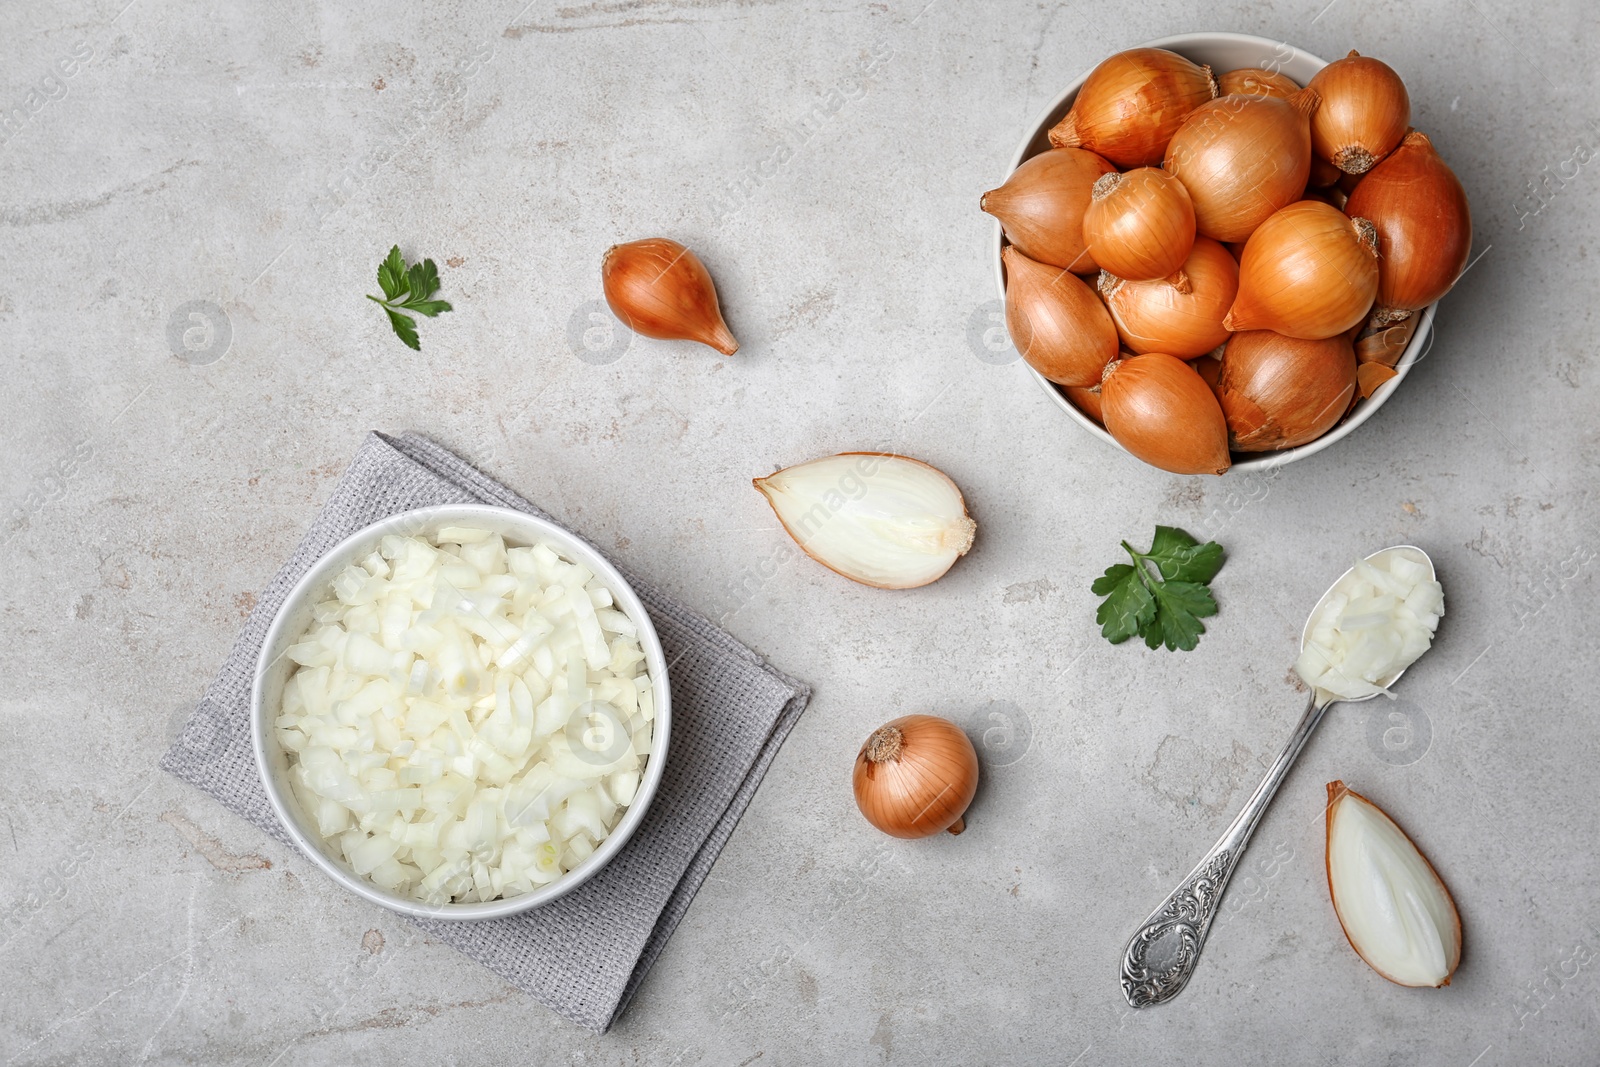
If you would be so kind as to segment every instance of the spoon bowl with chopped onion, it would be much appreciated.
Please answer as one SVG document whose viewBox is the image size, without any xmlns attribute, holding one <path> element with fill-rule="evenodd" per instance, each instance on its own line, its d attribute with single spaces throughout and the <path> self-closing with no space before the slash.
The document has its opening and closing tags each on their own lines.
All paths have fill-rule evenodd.
<svg viewBox="0 0 1600 1067">
<path fill-rule="evenodd" d="M 369 900 L 404 914 L 445 919 L 490 919 L 522 912 L 561 897 L 592 877 L 622 848 L 644 817 L 662 775 L 669 736 L 670 700 L 664 652 L 644 606 L 621 574 L 587 544 L 549 521 L 514 510 L 483 505 L 446 505 L 403 513 L 361 530 L 326 553 L 289 591 L 266 636 L 253 682 L 252 731 L 257 760 L 272 808 L 297 846 L 337 882 Z"/>
<path fill-rule="evenodd" d="M 1380 695 L 1393 696 L 1388 690 L 1430 645 L 1444 610 L 1444 596 L 1430 557 L 1419 547 L 1404 545 L 1384 549 L 1357 562 L 1328 589 L 1311 613 L 1303 631 L 1296 672 L 1314 691 L 1318 707 L 1335 701 L 1358 702 Z"/>
</svg>

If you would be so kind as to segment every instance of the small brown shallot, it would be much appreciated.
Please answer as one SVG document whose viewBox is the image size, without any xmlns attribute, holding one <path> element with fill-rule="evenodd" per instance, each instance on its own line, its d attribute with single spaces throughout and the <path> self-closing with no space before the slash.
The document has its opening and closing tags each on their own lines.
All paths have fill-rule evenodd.
<svg viewBox="0 0 1600 1067">
<path fill-rule="evenodd" d="M 1138 48 L 1114 54 L 1096 67 L 1084 81 L 1068 114 L 1049 132 L 1050 143 L 1056 147 L 1083 147 L 1104 157 L 1122 169 L 1159 164 L 1168 142 L 1192 108 L 1218 94 L 1209 67 L 1199 66 L 1167 49 Z"/>
<path fill-rule="evenodd" d="M 652 338 L 695 341 L 710 346 L 725 355 L 733 355 L 739 346 L 723 319 L 712 279 L 700 259 L 684 246 L 667 238 L 654 238 L 616 245 L 606 252 L 601 266 L 605 298 L 615 315 L 633 331 Z"/>
<path fill-rule="evenodd" d="M 1189 254 L 1195 239 L 1195 211 L 1185 185 L 1170 173 L 1155 167 L 1143 167 L 1120 174 L 1108 173 L 1096 181 L 1082 227 L 1089 251 L 1101 268 L 1127 280 L 1143 280 L 1166 277 L 1180 268 Z"/>
<path fill-rule="evenodd" d="M 1124 346 L 1136 353 L 1161 352 L 1185 359 L 1207 354 L 1228 340 L 1229 332 L 1222 324 L 1238 293 L 1239 269 L 1231 254 L 1219 243 L 1207 237 L 1197 237 L 1188 259 L 1176 274 L 1155 280 L 1127 281 L 1103 271 L 1097 285 L 1116 325 Z"/>
<path fill-rule="evenodd" d="M 1349 340 L 1342 335 L 1323 340 L 1300 340 L 1263 330 L 1233 334 L 1223 354 L 1217 394 L 1228 423 L 1231 449 L 1240 452 L 1257 452 L 1293 448 L 1316 439 L 1337 423 L 1348 408 L 1356 387 L 1356 362 Z"/>
<path fill-rule="evenodd" d="M 1288 99 L 1266 96 L 1227 96 L 1202 104 L 1189 115 L 1168 146 L 1163 167 L 1180 179 L 1192 198 L 1198 233 L 1223 241 L 1242 241 L 1277 210 L 1300 198 L 1306 187 L 1312 159 L 1309 116 L 1317 103 L 1316 91 L 1307 89 Z"/>
<path fill-rule="evenodd" d="M 1379 275 L 1377 322 L 1381 324 L 1405 318 L 1407 313 L 1426 307 L 1448 292 L 1467 264 L 1472 238 L 1470 211 L 1463 186 L 1423 133 L 1412 130 L 1398 147 L 1368 172 L 1346 202 L 1346 213 L 1370 219 L 1378 233 Z"/>
<path fill-rule="evenodd" d="M 1225 324 L 1232 331 L 1268 329 L 1296 338 L 1315 340 L 1338 335 L 1358 324 L 1372 306 L 1378 287 L 1376 236 L 1372 223 L 1362 218 L 1350 218 L 1326 203 L 1302 199 L 1278 211 L 1259 227 L 1248 240 L 1241 260 L 1239 294 Z"/>
<path fill-rule="evenodd" d="M 1216 77 L 1216 95 L 1221 96 L 1274 96 L 1285 100 L 1302 90 L 1295 80 L 1272 70 L 1263 70 L 1259 67 L 1241 67 Z"/>
<path fill-rule="evenodd" d="M 1219 96 L 1232 94 L 1243 95 L 1262 95 L 1288 99 L 1300 91 L 1302 87 L 1283 74 L 1258 68 L 1239 68 L 1218 76 Z"/>
<path fill-rule="evenodd" d="M 1039 262 L 1083 273 L 1092 273 L 1099 268 L 1087 251 L 1083 236 L 1083 217 L 1090 203 L 1092 186 L 1099 177 L 1114 170 L 1110 163 L 1091 152 L 1074 148 L 1060 148 L 1046 151 L 1023 162 L 1001 186 L 982 195 L 979 207 L 999 220 L 1009 241 L 1027 256 Z"/>
<path fill-rule="evenodd" d="M 1013 246 L 1006 246 L 1001 253 L 1006 272 L 1006 322 L 1013 344 L 1028 364 L 1052 382 L 1067 386 L 1091 386 L 1098 382 L 1107 363 L 1116 356 L 1118 349 L 1117 331 L 1108 311 L 1085 282 L 1064 269 L 1032 261 Z"/>
<path fill-rule="evenodd" d="M 1185 362 L 1165 353 L 1150 353 L 1118 361 L 1109 368 L 1102 385 L 1102 410 L 1106 429 L 1120 445 L 1140 460 L 1169 472 L 1181 474 L 1222 474 L 1229 468 L 1228 429 L 1220 404 L 1204 380 Z"/>
<path fill-rule="evenodd" d="M 975 794 L 979 776 L 979 764 L 974 746 L 961 728 L 946 719 L 925 715 L 910 715 L 896 719 L 874 731 L 863 744 L 854 763 L 853 790 L 858 807 L 871 825 L 894 837 L 906 839 L 926 838 L 942 832 L 959 835 L 965 828 L 964 815 Z"/>
<path fill-rule="evenodd" d="M 1313 77 L 1308 86 L 1318 92 L 1322 101 L 1310 119 L 1314 152 L 1349 174 L 1362 175 L 1397 146 L 1411 123 L 1409 97 L 1400 76 L 1383 62 L 1351 51 L 1347 57 L 1328 64 Z"/>
</svg>

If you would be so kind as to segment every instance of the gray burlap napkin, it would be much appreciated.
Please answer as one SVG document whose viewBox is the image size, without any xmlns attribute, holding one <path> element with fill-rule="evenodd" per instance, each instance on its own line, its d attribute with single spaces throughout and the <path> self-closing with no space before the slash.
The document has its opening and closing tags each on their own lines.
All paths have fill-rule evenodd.
<svg viewBox="0 0 1600 1067">
<path fill-rule="evenodd" d="M 587 1029 L 603 1034 L 624 1009 L 689 906 L 809 697 L 809 688 L 768 667 L 723 630 L 632 574 L 628 575 L 666 647 L 672 699 L 672 733 L 665 773 L 647 817 L 624 849 L 594 878 L 561 900 L 518 917 L 478 922 L 417 921 L 419 925 L 542 1002 Z M 410 432 L 397 438 L 371 433 L 292 556 L 263 591 L 224 665 L 161 765 L 282 841 L 287 839 L 267 801 L 253 757 L 248 728 L 252 670 L 268 627 L 291 586 L 319 557 L 347 535 L 385 517 L 420 506 L 478 502 L 505 506 L 544 516 L 539 509 L 436 444 Z"/>
</svg>

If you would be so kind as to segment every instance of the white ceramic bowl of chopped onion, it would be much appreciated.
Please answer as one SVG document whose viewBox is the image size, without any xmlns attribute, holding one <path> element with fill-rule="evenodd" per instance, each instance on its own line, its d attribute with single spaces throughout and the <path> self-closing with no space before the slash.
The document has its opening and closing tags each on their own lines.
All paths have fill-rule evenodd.
<svg viewBox="0 0 1600 1067">
<path fill-rule="evenodd" d="M 362 530 L 331 549 L 294 586 L 268 631 L 253 680 L 252 729 L 256 757 L 272 807 L 294 842 L 339 884 L 380 905 L 414 916 L 471 920 L 503 917 L 549 903 L 592 878 L 625 844 L 643 820 L 662 776 L 669 739 L 670 697 L 663 649 L 643 604 L 620 573 L 586 543 L 549 522 L 515 510 L 482 505 L 448 505 L 405 512 Z"/>
</svg>

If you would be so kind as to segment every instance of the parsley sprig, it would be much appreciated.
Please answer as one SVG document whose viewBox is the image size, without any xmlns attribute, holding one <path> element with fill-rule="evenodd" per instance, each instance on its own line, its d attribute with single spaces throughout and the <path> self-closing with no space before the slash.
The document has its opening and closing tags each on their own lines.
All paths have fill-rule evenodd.
<svg viewBox="0 0 1600 1067">
<path fill-rule="evenodd" d="M 440 287 L 437 268 L 433 260 L 428 259 L 408 267 L 396 244 L 378 268 L 378 281 L 385 296 L 384 300 L 367 293 L 367 298 L 383 307 L 396 334 L 411 349 L 420 351 L 416 320 L 403 312 L 409 311 L 429 317 L 453 310 L 447 301 L 430 299 Z"/>
<path fill-rule="evenodd" d="M 1140 553 L 1125 541 L 1121 543 L 1134 563 L 1113 565 L 1093 583 L 1092 593 L 1105 597 L 1096 614 L 1103 636 L 1115 645 L 1139 634 L 1151 650 L 1164 644 L 1168 650 L 1193 650 L 1205 628 L 1199 619 L 1217 614 L 1218 608 L 1207 586 L 1223 564 L 1223 548 L 1213 541 L 1202 545 L 1181 529 L 1158 525 L 1150 551 Z"/>
</svg>

